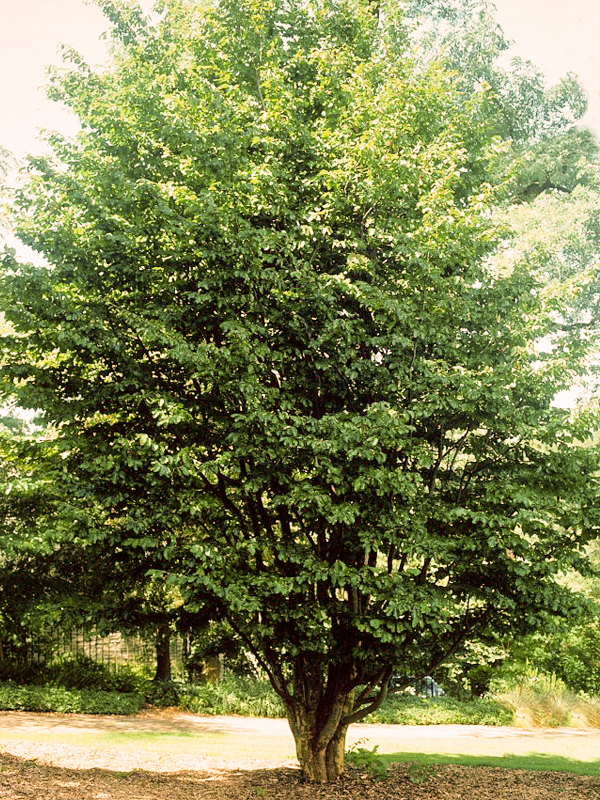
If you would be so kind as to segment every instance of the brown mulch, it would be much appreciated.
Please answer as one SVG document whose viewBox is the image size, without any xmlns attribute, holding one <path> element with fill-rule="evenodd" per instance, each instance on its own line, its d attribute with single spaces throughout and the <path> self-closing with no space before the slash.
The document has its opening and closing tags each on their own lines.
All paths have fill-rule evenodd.
<svg viewBox="0 0 600 800">
<path fill-rule="evenodd" d="M 30 798 L 37 800 L 255 800 L 260 797 L 269 800 L 555 800 L 600 800 L 600 778 L 553 772 L 539 772 L 480 767 L 443 766 L 421 769 L 404 764 L 393 765 L 386 780 L 375 780 L 355 770 L 332 787 L 302 784 L 298 770 L 287 767 L 275 767 L 271 769 L 248 769 L 231 767 L 227 770 L 212 768 L 201 771 L 182 770 L 170 772 L 143 770 L 78 769 L 62 767 L 5 753 L 0 753 L 0 798 L 11 800 Z"/>
</svg>

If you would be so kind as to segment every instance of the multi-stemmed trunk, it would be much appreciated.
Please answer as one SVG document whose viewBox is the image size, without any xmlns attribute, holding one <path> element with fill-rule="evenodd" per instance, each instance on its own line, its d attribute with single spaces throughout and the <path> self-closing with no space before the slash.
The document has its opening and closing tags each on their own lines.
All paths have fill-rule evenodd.
<svg viewBox="0 0 600 800">
<path fill-rule="evenodd" d="M 305 719 L 304 724 L 294 725 L 290 724 L 295 740 L 297 757 L 305 780 L 311 782 L 326 783 L 335 781 L 343 775 L 344 771 L 345 749 L 347 726 L 338 727 L 330 738 L 317 736 L 316 738 L 312 735 L 310 723 Z"/>
<path fill-rule="evenodd" d="M 346 736 L 348 728 L 348 720 L 354 710 L 354 689 L 341 686 L 330 679 L 326 688 L 321 682 L 321 676 L 317 674 L 310 675 L 309 670 L 300 669 L 301 676 L 296 675 L 294 696 L 285 698 L 287 716 L 295 742 L 297 756 L 305 781 L 326 783 L 335 781 L 343 775 L 344 771 Z"/>
</svg>

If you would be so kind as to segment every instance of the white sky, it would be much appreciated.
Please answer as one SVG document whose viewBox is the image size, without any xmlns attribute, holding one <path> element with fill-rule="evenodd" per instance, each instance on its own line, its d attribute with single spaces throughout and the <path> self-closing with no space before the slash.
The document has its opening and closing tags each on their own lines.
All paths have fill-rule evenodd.
<svg viewBox="0 0 600 800">
<path fill-rule="evenodd" d="M 75 129 L 72 119 L 59 105 L 46 99 L 43 87 L 47 83 L 46 70 L 47 65 L 61 66 L 60 45 L 65 44 L 75 48 L 91 64 L 101 63 L 106 57 L 106 42 L 100 38 L 110 26 L 100 10 L 89 0 L 0 0 L 0 144 L 18 157 L 41 151 L 42 147 L 38 139 L 39 129 L 59 130 L 65 134 Z M 142 0 L 141 4 L 147 12 L 153 7 L 153 0 Z"/>
<path fill-rule="evenodd" d="M 20 157 L 29 152 L 39 152 L 42 148 L 37 138 L 39 129 L 46 128 L 70 132 L 72 125 L 56 104 L 47 101 L 41 88 L 45 82 L 45 65 L 60 64 L 58 49 L 61 42 L 75 47 L 91 63 L 101 62 L 105 52 L 105 43 L 99 39 L 102 32 L 108 27 L 100 10 L 85 0 L 0 0 L 0 144 Z M 568 70 L 578 73 L 586 88 L 590 99 L 589 123 L 600 133 L 600 0 L 496 0 L 499 20 L 510 37 L 516 41 L 520 54 L 543 66 L 554 79 Z M 141 0 L 145 9 L 150 10 L 153 0 Z"/>
<path fill-rule="evenodd" d="M 520 55 L 543 67 L 549 77 L 554 80 L 570 70 L 578 75 L 588 94 L 588 110 L 585 121 L 600 137 L 600 0 L 495 0 L 498 20 L 508 35 L 515 43 Z"/>
</svg>

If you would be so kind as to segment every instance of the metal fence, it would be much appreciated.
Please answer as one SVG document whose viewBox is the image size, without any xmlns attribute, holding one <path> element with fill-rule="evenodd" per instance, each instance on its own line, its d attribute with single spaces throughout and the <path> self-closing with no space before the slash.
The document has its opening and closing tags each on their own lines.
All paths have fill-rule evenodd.
<svg viewBox="0 0 600 800">
<path fill-rule="evenodd" d="M 138 636 L 115 633 L 102 636 L 81 630 L 64 631 L 57 629 L 49 632 L 42 642 L 31 641 L 28 649 L 27 660 L 34 663 L 39 663 L 46 660 L 49 649 L 51 660 L 67 656 L 84 655 L 99 663 L 109 666 L 115 666 L 131 664 L 140 664 L 153 668 L 156 663 L 155 647 L 152 641 Z M 184 677 L 185 671 L 186 644 L 182 636 L 173 636 L 170 643 L 171 664 L 173 675 L 177 677 Z M 51 643 L 50 649 L 47 644 Z"/>
</svg>

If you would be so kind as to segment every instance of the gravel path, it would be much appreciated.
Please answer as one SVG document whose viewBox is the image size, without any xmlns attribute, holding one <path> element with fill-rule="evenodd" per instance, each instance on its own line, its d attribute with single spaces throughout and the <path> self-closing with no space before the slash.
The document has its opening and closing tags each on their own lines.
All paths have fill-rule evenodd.
<svg viewBox="0 0 600 800">
<path fill-rule="evenodd" d="M 68 766 L 75 767 L 74 751 L 81 750 L 81 766 L 111 768 L 115 751 L 141 769 L 172 769 L 175 761 L 183 768 L 190 769 L 243 760 L 253 767 L 267 767 L 273 764 L 295 766 L 294 744 L 287 722 L 280 719 L 229 717 L 205 717 L 167 711 L 144 714 L 134 717 L 101 717 L 10 712 L 0 713 L 0 749 L 15 755 L 30 754 L 33 746 L 38 745 L 41 752 L 52 753 L 52 763 L 61 765 L 60 751 L 68 752 Z M 526 729 L 503 727 L 446 725 L 433 726 L 361 725 L 351 726 L 347 739 L 348 747 L 358 742 L 370 749 L 377 745 L 381 753 L 411 752 L 502 756 L 506 754 L 551 754 L 584 761 L 600 760 L 600 730 L 554 729 Z"/>
</svg>

